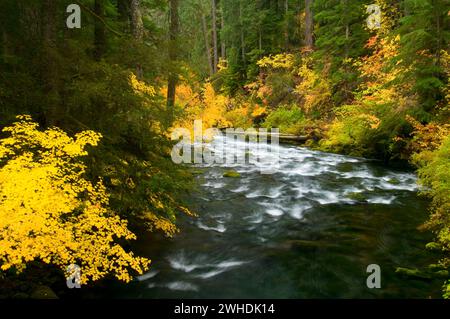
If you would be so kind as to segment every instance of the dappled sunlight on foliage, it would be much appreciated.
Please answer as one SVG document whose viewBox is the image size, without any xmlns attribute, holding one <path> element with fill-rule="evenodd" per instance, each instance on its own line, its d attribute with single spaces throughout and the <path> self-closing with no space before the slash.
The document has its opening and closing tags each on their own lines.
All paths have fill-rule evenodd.
<svg viewBox="0 0 450 319">
<path fill-rule="evenodd" d="M 131 73 L 130 77 L 130 81 L 131 85 L 135 92 L 136 93 L 142 95 L 146 95 L 150 97 L 152 97 L 156 95 L 156 91 L 154 87 L 149 85 L 142 81 L 138 80 L 135 74 Z"/>
<path fill-rule="evenodd" d="M 231 124 L 225 117 L 226 110 L 229 103 L 229 99 L 226 96 L 216 93 L 213 87 L 210 83 L 206 83 L 199 92 L 195 92 L 188 84 L 180 84 L 177 89 L 177 104 L 180 109 L 180 117 L 172 124 L 172 129 L 181 128 L 188 128 L 193 134 L 193 125 L 195 120 L 202 120 L 203 129 L 214 128 L 222 128 L 227 127 Z"/>
<path fill-rule="evenodd" d="M 284 54 L 280 54 L 267 56 L 257 61 L 257 65 L 262 68 L 269 68 L 276 69 L 280 68 L 283 69 L 292 70 L 292 69 L 294 65 L 294 56 L 291 54 L 282 53 Z"/>
</svg>

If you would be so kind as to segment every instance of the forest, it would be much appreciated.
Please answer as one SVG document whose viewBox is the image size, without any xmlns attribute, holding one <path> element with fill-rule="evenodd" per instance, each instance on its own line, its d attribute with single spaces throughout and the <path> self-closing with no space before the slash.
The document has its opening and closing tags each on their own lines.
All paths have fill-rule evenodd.
<svg viewBox="0 0 450 319">
<path fill-rule="evenodd" d="M 117 296 L 177 297 L 384 298 L 450 298 L 450 27 L 450 2 L 439 0 L 0 0 L 0 298 L 69 298 L 81 293 L 90 298 Z M 278 129 L 283 135 L 302 138 L 302 144 L 280 142 L 281 162 L 285 175 L 261 176 L 246 167 L 175 164 L 171 157 L 173 129 L 194 129 L 194 120 L 201 120 L 204 128 Z M 386 289 L 347 288 L 366 279 L 366 265 L 380 263 Z M 257 214 L 262 209 L 264 218 L 246 223 L 243 213 Z M 255 278 L 242 289 L 227 286 L 244 278 Z M 306 270 L 318 276 L 317 282 L 298 279 Z M 255 264 L 273 270 L 256 278 Z M 272 283 L 276 288 L 258 291 L 258 282 Z M 73 275 L 78 289 L 68 289 L 65 280 Z M 343 265 L 334 270 L 327 268 L 331 261 Z M 289 195 L 300 188 L 299 195 Z"/>
</svg>

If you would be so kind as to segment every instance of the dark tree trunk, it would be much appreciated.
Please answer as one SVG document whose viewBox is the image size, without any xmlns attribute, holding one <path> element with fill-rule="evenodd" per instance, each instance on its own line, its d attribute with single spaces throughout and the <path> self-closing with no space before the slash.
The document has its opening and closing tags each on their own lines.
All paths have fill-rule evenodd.
<svg viewBox="0 0 450 319">
<path fill-rule="evenodd" d="M 131 24 L 133 37 L 137 43 L 138 43 L 142 42 L 144 33 L 144 29 L 143 25 L 141 9 L 140 0 L 131 0 L 130 6 Z M 135 75 L 140 79 L 144 78 L 143 77 L 143 68 L 142 66 L 139 62 L 136 66 L 136 70 L 137 74 Z"/>
<path fill-rule="evenodd" d="M 224 11 L 222 7 L 221 12 L 221 32 L 220 36 L 221 50 L 221 57 L 224 59 L 226 59 L 226 43 L 224 38 L 224 34 L 225 26 Z"/>
<path fill-rule="evenodd" d="M 313 22 L 312 1 L 314 0 L 305 0 L 305 46 L 310 49 L 313 47 Z"/>
<path fill-rule="evenodd" d="M 240 2 L 239 4 L 239 15 L 240 33 L 241 51 L 242 61 L 245 67 L 246 65 L 246 59 L 245 40 L 244 29 L 242 15 L 243 15 L 242 10 L 242 6 Z"/>
<path fill-rule="evenodd" d="M 50 126 L 56 126 L 62 119 L 62 106 L 59 91 L 57 62 L 57 29 L 56 24 L 58 20 L 57 11 L 57 0 L 43 0 L 42 5 L 42 65 L 41 74 L 44 87 L 44 92 L 47 96 L 46 103 L 44 107 L 44 115 L 47 123 L 46 124 Z"/>
<path fill-rule="evenodd" d="M 8 36 L 5 30 L 2 30 L 2 54 L 4 63 L 6 63 L 8 54 Z"/>
<path fill-rule="evenodd" d="M 100 20 L 96 19 L 95 21 L 94 38 L 94 58 L 98 61 L 104 56 L 106 49 L 106 33 L 104 24 Z M 95 0 L 94 7 L 94 11 L 97 16 L 104 18 L 104 0 Z"/>
<path fill-rule="evenodd" d="M 130 19 L 130 4 L 129 0 L 118 0 L 117 3 L 117 8 L 119 15 L 119 20 L 123 22 L 127 22 L 128 23 Z"/>
<path fill-rule="evenodd" d="M 178 9 L 179 5 L 178 0 L 169 0 L 170 11 L 170 15 L 169 36 L 170 40 L 169 49 L 169 58 L 172 65 L 170 69 L 168 78 L 167 101 L 167 106 L 171 119 L 173 116 L 173 110 L 175 103 L 175 99 L 176 87 L 178 79 L 178 76 L 174 69 L 174 66 L 177 60 L 177 49 L 176 42 L 179 32 L 179 22 Z"/>
<path fill-rule="evenodd" d="M 285 0 L 285 20 L 285 32 L 284 36 L 285 46 L 285 51 L 288 51 L 289 47 L 289 4 L 288 0 Z"/>
<path fill-rule="evenodd" d="M 212 0 L 211 4 L 212 8 L 212 24 L 213 44 L 213 69 L 214 73 L 217 73 L 218 57 L 218 47 L 217 26 L 217 11 L 216 0 Z"/>
<path fill-rule="evenodd" d="M 209 40 L 207 27 L 206 18 L 204 14 L 202 14 L 202 29 L 204 37 L 205 47 L 208 64 L 209 72 L 209 73 L 211 77 L 214 73 L 213 64 L 211 56 L 211 49 Z"/>
</svg>

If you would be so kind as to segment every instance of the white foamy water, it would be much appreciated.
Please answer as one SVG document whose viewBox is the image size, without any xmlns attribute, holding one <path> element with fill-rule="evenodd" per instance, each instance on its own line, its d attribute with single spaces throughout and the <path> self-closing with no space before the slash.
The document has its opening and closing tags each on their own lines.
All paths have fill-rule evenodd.
<svg viewBox="0 0 450 319">
<path fill-rule="evenodd" d="M 370 198 L 367 200 L 369 203 L 376 204 L 384 204 L 389 205 L 387 204 L 392 204 L 396 198 L 396 196 L 391 196 L 387 197 L 376 197 Z"/>
<path fill-rule="evenodd" d="M 303 213 L 314 206 L 307 204 L 300 205 L 302 204 L 295 204 L 288 212 L 291 217 L 296 219 L 300 219 L 303 217 Z"/>
<path fill-rule="evenodd" d="M 209 170 L 203 177 L 205 181 L 203 186 L 224 193 L 224 191 L 241 196 L 258 204 L 260 209 L 248 215 L 244 208 L 239 220 L 247 225 L 247 229 L 253 231 L 266 222 L 270 223 L 287 218 L 299 220 L 303 219 L 306 211 L 320 206 L 341 204 L 348 205 L 358 205 L 362 203 L 389 205 L 395 203 L 399 197 L 389 192 L 417 191 L 416 178 L 414 174 L 394 172 L 384 168 L 378 170 L 369 160 L 315 151 L 301 147 L 278 145 L 259 146 L 255 143 L 250 143 L 239 140 L 231 140 L 224 137 L 218 137 L 213 143 L 225 143 L 220 147 L 211 147 L 217 151 L 215 155 L 220 156 L 225 160 L 221 163 L 217 163 L 208 167 L 217 168 Z M 225 220 L 220 219 L 216 224 L 210 222 L 206 223 L 201 220 L 196 223 L 199 228 L 215 233 L 225 233 L 229 231 L 229 219 Z M 232 169 L 242 174 L 240 178 L 232 179 L 223 178 L 223 172 Z M 243 158 L 251 154 L 254 158 L 259 156 L 263 161 L 256 162 L 248 161 L 244 163 L 236 162 L 238 158 Z"/>
<path fill-rule="evenodd" d="M 192 199 L 199 217 L 188 221 L 180 236 L 172 239 L 162 260 L 162 265 L 157 264 L 160 260 L 155 257 L 155 265 L 161 273 L 151 272 L 139 277 L 148 287 L 171 292 L 175 295 L 197 296 L 212 292 L 220 294 L 222 288 L 229 290 L 229 296 L 234 296 L 236 286 L 253 276 L 255 284 L 249 291 L 258 291 L 260 279 L 265 277 L 266 272 L 275 272 L 271 280 L 276 287 L 280 269 L 292 267 L 285 263 L 269 269 L 263 267 L 275 265 L 281 259 L 273 257 L 280 255 L 295 259 L 310 258 L 307 252 L 316 246 L 302 246 L 308 242 L 333 240 L 333 233 L 354 227 L 363 231 L 370 226 L 370 221 L 385 213 L 397 215 L 397 211 L 405 208 L 412 192 L 417 191 L 416 178 L 414 174 L 389 169 L 369 160 L 313 151 L 306 148 L 291 146 L 271 146 L 265 149 L 237 141 L 227 141 L 226 145 L 215 154 L 228 159 L 236 158 L 244 153 L 264 157 L 265 161 L 258 163 L 217 163 L 210 165 L 197 165 L 204 173 L 196 175 L 201 185 L 200 191 Z M 239 178 L 224 178 L 224 173 L 231 170 L 241 173 Z M 345 245 L 351 241 L 338 238 L 329 245 Z M 298 268 L 298 263 L 292 263 L 293 270 Z M 355 257 L 350 249 L 350 260 Z M 372 215 L 366 220 L 365 213 Z M 332 267 L 326 263 L 321 267 Z"/>
<path fill-rule="evenodd" d="M 201 221 L 197 222 L 198 227 L 204 230 L 211 231 L 215 231 L 221 233 L 225 232 L 226 231 L 226 227 L 222 224 L 217 225 L 219 226 L 213 227 L 204 225 Z"/>
<path fill-rule="evenodd" d="M 195 278 L 208 279 L 216 276 L 229 270 L 240 266 L 249 262 L 246 261 L 236 260 L 235 259 L 223 260 L 212 262 L 208 255 L 197 255 L 189 256 L 184 253 L 185 252 L 181 252 L 169 257 L 169 262 L 172 269 L 188 274 Z"/>
<path fill-rule="evenodd" d="M 143 275 L 137 277 L 137 280 L 140 281 L 145 281 L 149 279 L 154 278 L 158 273 L 158 271 L 151 271 Z"/>
<path fill-rule="evenodd" d="M 268 214 L 275 217 L 281 216 L 285 213 L 280 209 L 274 208 L 269 208 L 271 209 L 267 209 L 266 212 Z"/>
<path fill-rule="evenodd" d="M 176 282 L 172 282 L 166 285 L 166 287 L 172 290 L 185 291 L 198 291 L 198 287 L 195 285 L 188 282 L 178 281 Z"/>
</svg>

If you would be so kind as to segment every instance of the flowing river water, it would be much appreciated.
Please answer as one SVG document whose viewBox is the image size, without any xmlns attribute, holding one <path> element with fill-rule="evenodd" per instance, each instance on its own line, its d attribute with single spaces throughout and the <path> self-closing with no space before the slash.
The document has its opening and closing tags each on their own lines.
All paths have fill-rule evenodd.
<svg viewBox="0 0 450 319">
<path fill-rule="evenodd" d="M 115 284 L 108 292 L 108 296 L 136 298 L 418 298 L 439 297 L 442 280 L 422 280 L 402 277 L 395 273 L 396 267 L 425 267 L 436 260 L 423 247 L 431 238 L 431 234 L 419 232 L 416 228 L 426 220 L 428 201 L 417 196 L 416 177 L 413 173 L 386 168 L 376 161 L 320 152 L 293 145 L 275 146 L 280 158 L 278 169 L 272 174 L 262 174 L 260 168 L 254 165 L 228 164 L 196 165 L 198 188 L 189 198 L 190 207 L 199 214 L 198 218 L 180 217 L 181 233 L 172 239 L 161 239 L 153 234 L 146 235 L 138 242 L 138 253 L 152 259 L 151 271 L 128 284 Z M 381 289 L 369 289 L 366 284 L 367 268 L 371 263 L 381 266 Z M 240 178 L 227 178 L 222 175 L 231 168 L 241 174 Z M 236 142 L 228 142 L 226 148 L 227 156 L 233 156 Z M 268 158 L 274 154 L 260 154 Z"/>
</svg>

